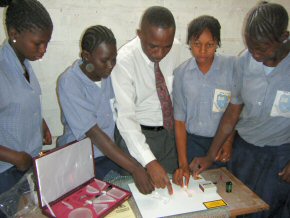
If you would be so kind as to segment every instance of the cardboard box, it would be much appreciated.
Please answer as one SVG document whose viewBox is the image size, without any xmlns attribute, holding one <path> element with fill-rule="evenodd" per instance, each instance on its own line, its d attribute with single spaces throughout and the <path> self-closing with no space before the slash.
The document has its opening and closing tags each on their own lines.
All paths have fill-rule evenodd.
<svg viewBox="0 0 290 218">
<path fill-rule="evenodd" d="M 43 214 L 50 217 L 65 218 L 75 218 L 79 217 L 86 218 L 96 218 L 103 217 L 131 196 L 131 193 L 127 191 L 109 183 L 95 179 L 95 174 L 93 152 L 93 147 L 89 137 L 83 140 L 60 148 L 56 148 L 42 156 L 34 158 L 34 166 L 36 178 L 39 206 L 42 210 Z"/>
<path fill-rule="evenodd" d="M 205 193 L 216 193 L 217 189 L 217 187 L 210 181 L 207 181 L 199 183 L 199 188 Z"/>
</svg>

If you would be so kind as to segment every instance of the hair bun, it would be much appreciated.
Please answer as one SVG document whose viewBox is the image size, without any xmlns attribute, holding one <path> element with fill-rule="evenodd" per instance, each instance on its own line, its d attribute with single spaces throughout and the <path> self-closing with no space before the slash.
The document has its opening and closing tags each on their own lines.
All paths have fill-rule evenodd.
<svg viewBox="0 0 290 218">
<path fill-rule="evenodd" d="M 5 7 L 10 5 L 12 1 L 13 0 L 0 0 L 0 7 Z"/>
</svg>

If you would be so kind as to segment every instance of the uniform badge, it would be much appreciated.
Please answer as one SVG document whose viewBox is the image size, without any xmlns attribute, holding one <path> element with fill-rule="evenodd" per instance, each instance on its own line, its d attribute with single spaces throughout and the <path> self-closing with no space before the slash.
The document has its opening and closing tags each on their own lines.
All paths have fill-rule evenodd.
<svg viewBox="0 0 290 218">
<path fill-rule="evenodd" d="M 213 104 L 213 108 L 212 111 L 215 112 L 224 112 L 230 100 L 231 92 L 226 90 L 219 89 L 215 89 L 214 100 Z"/>
</svg>

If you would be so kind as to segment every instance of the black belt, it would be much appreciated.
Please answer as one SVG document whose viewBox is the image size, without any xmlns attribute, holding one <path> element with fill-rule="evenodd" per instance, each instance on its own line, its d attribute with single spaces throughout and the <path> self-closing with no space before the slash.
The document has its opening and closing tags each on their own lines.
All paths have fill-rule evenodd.
<svg viewBox="0 0 290 218">
<path fill-rule="evenodd" d="M 156 131 L 160 131 L 164 129 L 164 127 L 162 126 L 149 126 L 141 125 L 141 129 L 143 130 Z"/>
</svg>

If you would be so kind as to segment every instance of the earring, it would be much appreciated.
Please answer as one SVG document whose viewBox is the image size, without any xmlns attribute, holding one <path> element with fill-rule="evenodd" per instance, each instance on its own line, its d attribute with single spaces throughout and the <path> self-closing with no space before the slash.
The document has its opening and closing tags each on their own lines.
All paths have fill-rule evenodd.
<svg viewBox="0 0 290 218">
<path fill-rule="evenodd" d="M 284 44 L 288 42 L 288 39 L 285 39 L 283 42 Z"/>
<path fill-rule="evenodd" d="M 94 71 L 94 67 L 93 64 L 89 63 L 87 64 L 86 64 L 85 68 L 87 72 L 91 73 L 92 72 Z"/>
<path fill-rule="evenodd" d="M 13 39 L 12 42 L 15 43 L 16 43 L 16 39 Z"/>
</svg>

